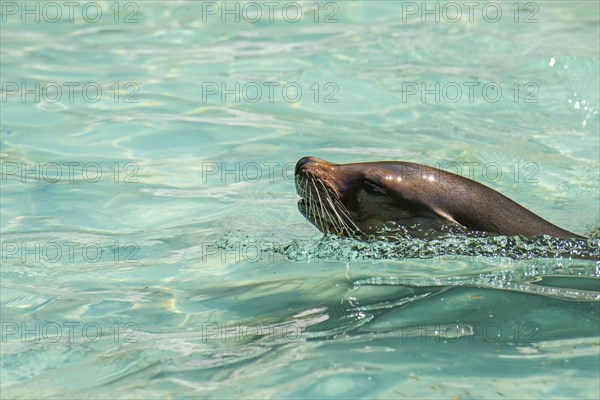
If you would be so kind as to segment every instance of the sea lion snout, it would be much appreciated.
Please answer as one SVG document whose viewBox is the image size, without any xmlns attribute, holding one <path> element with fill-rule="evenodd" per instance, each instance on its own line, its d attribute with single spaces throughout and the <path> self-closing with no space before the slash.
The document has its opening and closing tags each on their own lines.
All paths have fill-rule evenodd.
<svg viewBox="0 0 600 400">
<path fill-rule="evenodd" d="M 301 168 L 310 163 L 317 165 L 321 164 L 326 165 L 330 165 L 332 164 L 326 161 L 315 157 L 309 156 L 305 156 L 300 159 L 296 164 L 295 169 L 295 174 L 296 176 L 301 169 Z"/>
<path fill-rule="evenodd" d="M 341 197 L 353 193 L 356 185 L 361 181 L 363 172 L 356 170 L 349 164 L 342 165 L 333 163 L 319 158 L 307 156 L 302 158 L 296 163 L 295 170 L 295 178 L 297 185 L 303 180 L 307 179 L 311 181 L 319 183 L 319 188 L 325 188 L 335 193 L 337 197 Z M 302 195 L 303 189 L 298 192 Z M 301 184 L 302 188 L 307 186 Z M 314 184 L 307 187 L 314 187 Z"/>
<path fill-rule="evenodd" d="M 296 163 L 295 168 L 295 175 L 297 175 L 301 167 L 311 161 L 311 159 L 313 159 L 314 158 L 310 156 L 307 156 L 303 157 Z"/>
</svg>

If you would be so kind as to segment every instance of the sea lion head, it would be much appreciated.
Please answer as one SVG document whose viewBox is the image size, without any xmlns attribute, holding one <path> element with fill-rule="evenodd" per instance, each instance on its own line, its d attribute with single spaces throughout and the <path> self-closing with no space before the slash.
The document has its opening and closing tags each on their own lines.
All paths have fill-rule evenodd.
<svg viewBox="0 0 600 400">
<path fill-rule="evenodd" d="M 336 164 L 312 157 L 304 157 L 297 162 L 295 170 L 295 180 L 297 192 L 301 198 L 298 203 L 299 211 L 314 225 L 324 233 L 355 237 L 372 234 L 386 228 L 395 229 L 400 221 L 411 222 L 427 213 L 424 207 L 399 195 L 403 179 L 407 172 L 402 164 L 382 162 L 346 164 Z"/>
</svg>

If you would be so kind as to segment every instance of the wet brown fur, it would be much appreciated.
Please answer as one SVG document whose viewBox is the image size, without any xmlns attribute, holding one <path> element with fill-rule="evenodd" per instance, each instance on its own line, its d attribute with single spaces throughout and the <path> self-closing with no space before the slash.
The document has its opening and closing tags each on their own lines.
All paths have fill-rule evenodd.
<svg viewBox="0 0 600 400">
<path fill-rule="evenodd" d="M 404 225 L 419 221 L 435 221 L 469 230 L 508 236 L 519 235 L 529 237 L 544 235 L 563 238 L 583 238 L 581 236 L 563 229 L 547 221 L 505 196 L 482 184 L 455 174 L 415 163 L 392 161 L 344 164 L 334 164 L 317 158 L 305 157 L 298 162 L 296 169 L 296 185 L 299 195 L 304 199 L 299 202 L 299 208 L 312 223 L 325 233 L 336 233 L 342 236 L 350 236 L 364 230 L 369 218 L 381 223 L 393 222 Z M 364 186 L 375 187 L 377 193 L 385 193 L 372 197 Z M 375 202 L 369 202 L 371 196 Z"/>
</svg>

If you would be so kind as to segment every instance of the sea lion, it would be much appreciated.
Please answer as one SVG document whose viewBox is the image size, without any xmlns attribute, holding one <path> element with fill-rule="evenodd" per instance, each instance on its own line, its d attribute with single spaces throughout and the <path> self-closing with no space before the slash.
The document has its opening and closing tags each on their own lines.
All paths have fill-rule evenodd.
<svg viewBox="0 0 600 400">
<path fill-rule="evenodd" d="M 304 157 L 297 162 L 295 170 L 295 180 L 297 192 L 301 198 L 298 203 L 299 210 L 309 221 L 325 234 L 331 233 L 343 236 L 362 238 L 390 229 L 401 228 L 410 234 L 418 236 L 448 232 L 470 233 L 475 232 L 494 235 L 534 237 L 544 235 L 561 238 L 585 238 L 550 223 L 507 197 L 480 183 L 458 175 L 416 163 L 393 161 L 341 164 L 336 164 L 312 157 Z"/>
</svg>

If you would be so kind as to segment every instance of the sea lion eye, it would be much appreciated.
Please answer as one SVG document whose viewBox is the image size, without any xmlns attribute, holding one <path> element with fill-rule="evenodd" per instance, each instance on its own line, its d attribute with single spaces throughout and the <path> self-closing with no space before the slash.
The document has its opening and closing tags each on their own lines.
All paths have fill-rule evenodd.
<svg viewBox="0 0 600 400">
<path fill-rule="evenodd" d="M 379 186 L 367 180 L 365 180 L 363 184 L 364 189 L 369 195 L 376 196 L 382 196 L 387 195 L 387 191 Z"/>
</svg>

